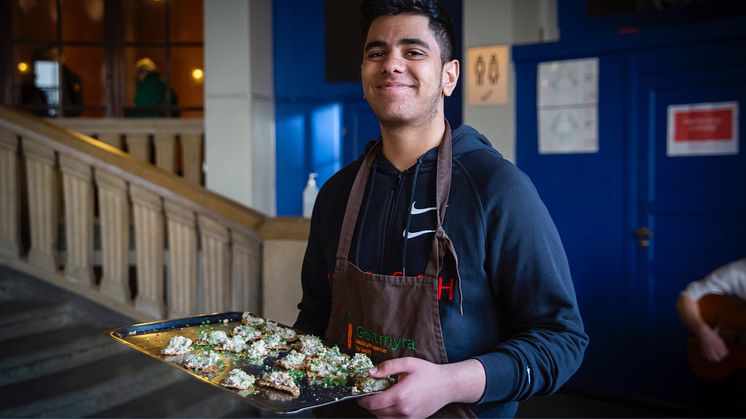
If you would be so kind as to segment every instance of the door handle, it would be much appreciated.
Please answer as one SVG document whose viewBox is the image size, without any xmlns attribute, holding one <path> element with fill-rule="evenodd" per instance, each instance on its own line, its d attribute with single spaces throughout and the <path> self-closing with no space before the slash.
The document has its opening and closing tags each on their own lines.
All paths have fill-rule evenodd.
<svg viewBox="0 0 746 419">
<path fill-rule="evenodd" d="M 648 228 L 644 226 L 638 228 L 634 231 L 634 235 L 637 240 L 638 247 L 643 248 L 647 248 L 650 244 L 650 240 L 653 236 L 653 232 Z"/>
</svg>

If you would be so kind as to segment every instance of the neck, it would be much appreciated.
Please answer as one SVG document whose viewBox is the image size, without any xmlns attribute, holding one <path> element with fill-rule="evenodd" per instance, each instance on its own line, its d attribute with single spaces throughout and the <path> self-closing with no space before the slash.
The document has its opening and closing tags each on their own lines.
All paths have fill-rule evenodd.
<svg viewBox="0 0 746 419">
<path fill-rule="evenodd" d="M 382 124 L 381 129 L 383 145 L 382 151 L 384 156 L 395 167 L 400 171 L 404 171 L 414 165 L 419 157 L 440 144 L 445 133 L 445 119 L 441 116 L 432 120 L 428 123 L 422 126 L 407 126 L 387 127 Z"/>
</svg>

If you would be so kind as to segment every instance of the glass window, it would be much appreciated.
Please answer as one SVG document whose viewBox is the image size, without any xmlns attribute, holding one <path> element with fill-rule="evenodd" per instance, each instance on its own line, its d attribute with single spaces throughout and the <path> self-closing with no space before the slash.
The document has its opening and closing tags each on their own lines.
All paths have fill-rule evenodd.
<svg viewBox="0 0 746 419">
<path fill-rule="evenodd" d="M 125 0 L 124 7 L 124 37 L 125 41 L 134 42 L 164 42 L 166 39 L 166 11 L 167 1 L 145 0 Z"/>
<path fill-rule="evenodd" d="M 201 116 L 204 104 L 203 19 L 203 0 L 0 0 L 10 13 L 2 19 L 7 25 L 10 36 L 1 40 L 9 54 L 3 57 L 10 72 L 1 72 L 0 85 L 11 85 L 10 94 L 0 98 L 41 116 L 122 116 L 144 107 L 151 109 L 152 113 L 142 112 L 142 116 L 186 115 Z"/>
<path fill-rule="evenodd" d="M 125 115 L 146 117 L 153 116 L 162 116 L 169 103 L 173 103 L 173 96 L 168 78 L 170 71 L 167 58 L 167 49 L 162 47 L 126 47 L 124 54 L 124 80 L 126 104 Z"/>
<path fill-rule="evenodd" d="M 54 106 L 59 102 L 59 86 L 58 73 L 52 69 L 57 65 L 56 56 L 53 50 L 43 46 L 35 45 L 16 45 L 13 52 L 14 60 L 14 67 L 13 83 L 15 96 L 14 101 L 16 106 L 40 116 L 50 116 L 55 114 Z"/>
<path fill-rule="evenodd" d="M 170 2 L 170 40 L 172 43 L 177 42 L 203 42 L 203 0 L 179 0 Z"/>
<path fill-rule="evenodd" d="M 53 40 L 57 39 L 57 24 L 58 20 L 57 3 L 55 0 L 14 0 L 12 4 L 13 37 L 17 39 L 34 40 Z"/>
<path fill-rule="evenodd" d="M 64 41 L 89 41 L 100 42 L 104 40 L 104 0 L 75 0 L 61 2 L 62 8 L 62 37 Z"/>
<path fill-rule="evenodd" d="M 175 47 L 171 49 L 171 75 L 170 79 L 176 92 L 178 99 L 178 105 L 183 108 L 197 108 L 203 106 L 203 85 L 204 75 L 203 52 L 202 47 Z"/>
<path fill-rule="evenodd" d="M 100 47 L 80 47 L 66 46 L 61 60 L 63 64 L 62 71 L 63 104 L 63 116 L 97 116 L 105 114 L 106 106 L 105 80 L 106 78 L 105 49 Z"/>
</svg>

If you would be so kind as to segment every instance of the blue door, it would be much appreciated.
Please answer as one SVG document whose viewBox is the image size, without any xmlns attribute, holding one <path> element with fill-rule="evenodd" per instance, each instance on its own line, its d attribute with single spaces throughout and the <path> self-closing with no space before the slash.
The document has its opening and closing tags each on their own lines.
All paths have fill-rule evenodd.
<svg viewBox="0 0 746 419">
<path fill-rule="evenodd" d="M 698 405 L 703 384 L 690 373 L 686 360 L 686 330 L 679 320 L 674 305 L 676 297 L 689 281 L 695 280 L 728 261 L 746 256 L 746 149 L 743 139 L 746 91 L 746 44 L 735 40 L 683 41 L 674 38 L 626 44 L 618 40 L 586 46 L 569 43 L 517 47 L 513 50 L 516 78 L 516 153 L 518 166 L 530 176 L 555 221 L 566 249 L 583 319 L 591 339 L 583 365 L 566 387 L 579 392 L 617 397 L 640 397 L 685 405 Z M 597 57 L 599 61 L 598 130 L 599 152 L 587 154 L 538 154 L 537 67 L 543 61 Z M 667 152 L 668 106 L 734 102 L 738 107 L 739 154 L 710 156 L 669 156 Z"/>
<path fill-rule="evenodd" d="M 691 281 L 696 280 L 723 264 L 746 256 L 746 145 L 743 140 L 744 108 L 746 101 L 746 49 L 740 41 L 641 53 L 636 56 L 639 78 L 637 104 L 639 111 L 637 129 L 639 164 L 634 172 L 637 176 L 637 226 L 638 270 L 635 287 L 640 302 L 645 302 L 647 369 L 666 374 L 649 374 L 645 382 L 648 392 L 680 402 L 696 400 L 696 392 L 701 384 L 691 373 L 686 362 L 686 331 L 679 321 L 674 306 L 678 293 Z M 739 149 L 737 154 L 668 156 L 668 114 L 670 106 L 732 102 L 738 107 L 736 133 Z M 653 237 L 643 237 L 648 230 Z"/>
</svg>

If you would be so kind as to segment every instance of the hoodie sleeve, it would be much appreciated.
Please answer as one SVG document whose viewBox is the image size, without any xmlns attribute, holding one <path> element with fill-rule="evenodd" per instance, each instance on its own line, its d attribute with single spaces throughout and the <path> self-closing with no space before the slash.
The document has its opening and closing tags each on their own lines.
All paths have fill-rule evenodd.
<svg viewBox="0 0 746 419">
<path fill-rule="evenodd" d="M 296 321 L 294 327 L 305 332 L 323 337 L 328 323 L 331 307 L 331 297 L 328 277 L 328 265 L 324 253 L 321 237 L 323 230 L 319 208 L 324 195 L 320 193 L 313 212 L 311 221 L 310 234 L 302 266 L 301 279 L 303 295 L 298 307 L 300 311 Z"/>
<path fill-rule="evenodd" d="M 549 394 L 560 388 L 579 367 L 588 341 L 579 312 L 566 256 L 557 231 L 546 208 L 526 175 L 508 163 L 487 179 L 482 189 L 482 201 L 486 216 L 487 252 L 485 265 L 495 290 L 496 305 L 508 328 L 502 341 L 490 352 L 476 357 L 484 366 L 486 373 L 486 389 L 479 403 L 520 401 L 536 394 Z"/>
</svg>

